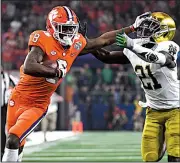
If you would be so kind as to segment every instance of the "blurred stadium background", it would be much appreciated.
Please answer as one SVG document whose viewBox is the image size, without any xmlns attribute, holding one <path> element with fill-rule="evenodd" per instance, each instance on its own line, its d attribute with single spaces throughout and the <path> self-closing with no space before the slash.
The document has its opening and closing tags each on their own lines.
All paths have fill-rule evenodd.
<svg viewBox="0 0 180 163">
<path fill-rule="evenodd" d="M 45 120 L 37 127 L 36 131 L 29 136 L 25 152 L 24 161 L 114 161 L 141 161 L 140 145 L 141 141 L 141 134 L 144 122 L 145 114 L 145 110 L 138 105 L 139 100 L 144 101 L 144 93 L 140 86 L 140 82 L 135 75 L 130 65 L 106 65 L 96 59 L 90 54 L 77 58 L 72 68 L 52 98 L 51 104 L 49 108 L 49 113 Z M 177 28 L 176 36 L 174 40 L 180 45 L 180 21 L 178 21 L 180 14 L 180 0 L 148 1 L 149 0 L 94 1 L 59 1 L 51 0 L 43 1 L 39 0 L 37 1 L 2 1 L 1 7 L 2 13 L 1 35 L 2 39 L 2 64 L 5 70 L 17 78 L 19 77 L 19 69 L 27 54 L 27 43 L 31 32 L 38 29 L 45 29 L 45 22 L 47 14 L 54 6 L 61 5 L 66 5 L 70 7 L 75 11 L 81 22 L 86 21 L 88 25 L 88 32 L 87 36 L 91 38 L 110 30 L 127 26 L 134 22 L 136 16 L 147 11 L 160 11 L 168 13 L 175 20 Z M 75 132 L 77 126 L 80 132 Z M 166 157 L 162 159 L 165 161 Z"/>
</svg>

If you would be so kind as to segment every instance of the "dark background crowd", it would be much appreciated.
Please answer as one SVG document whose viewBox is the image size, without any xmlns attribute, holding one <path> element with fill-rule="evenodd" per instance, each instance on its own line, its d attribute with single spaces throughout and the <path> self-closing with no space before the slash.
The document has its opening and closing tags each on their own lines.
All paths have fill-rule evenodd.
<svg viewBox="0 0 180 163">
<path fill-rule="evenodd" d="M 57 1 L 53 0 L 41 1 L 18 1 L 2 2 L 2 22 L 1 26 L 2 38 L 2 62 L 5 70 L 18 70 L 20 66 L 23 62 L 28 51 L 27 46 L 30 33 L 39 29 L 45 30 L 46 24 L 46 18 L 49 11 L 54 7 L 58 5 L 66 5 L 72 8 L 82 22 L 87 22 L 88 26 L 88 31 L 87 35 L 89 38 L 97 36 L 107 31 L 124 27 L 132 24 L 137 16 L 147 11 L 161 11 L 167 13 L 175 20 L 177 29 L 175 39 L 174 39 L 179 45 L 180 43 L 180 23 L 178 20 L 180 16 L 180 0 L 165 0 L 161 1 L 153 0 L 143 0 L 99 1 Z M 92 113 L 91 109 L 93 104 L 104 104 L 109 109 L 103 112 L 103 116 L 106 122 L 106 128 L 111 129 L 119 129 L 130 120 L 134 122 L 134 130 L 142 130 L 143 118 L 143 109 L 139 106 L 137 101 L 144 100 L 144 94 L 142 89 L 141 89 L 139 80 L 135 75 L 130 65 L 125 66 L 121 65 L 104 65 L 100 67 L 92 68 L 91 62 L 77 68 L 72 68 L 72 70 L 66 77 L 66 100 L 69 104 L 74 103 L 78 106 L 85 103 L 86 109 L 87 121 L 91 121 Z M 118 107 L 120 104 L 129 105 L 133 105 L 134 107 L 133 115 L 128 116 L 126 109 Z M 92 130 L 92 125 L 91 127 L 86 127 Z"/>
<path fill-rule="evenodd" d="M 180 35 L 180 22 L 177 20 L 180 16 L 180 0 L 166 0 L 160 1 L 154 0 L 148 1 L 150 0 L 133 0 L 123 1 L 125 0 L 117 1 L 67 1 L 48 0 L 46 1 L 21 1 L 21 3 L 18 1 L 2 2 L 2 26 L 1 30 L 2 34 L 2 58 L 6 65 L 7 69 L 18 69 L 22 63 L 27 52 L 27 45 L 30 33 L 35 30 L 40 29 L 45 29 L 45 21 L 48 13 L 54 6 L 61 5 L 66 5 L 70 7 L 74 10 L 81 21 L 86 21 L 88 24 L 88 37 L 94 37 L 99 35 L 107 31 L 127 26 L 133 23 L 137 15 L 141 14 L 147 11 L 162 11 L 167 13 L 171 15 L 176 22 L 177 28 L 177 32 L 176 36 Z M 180 43 L 180 37 L 176 37 L 175 40 Z"/>
</svg>

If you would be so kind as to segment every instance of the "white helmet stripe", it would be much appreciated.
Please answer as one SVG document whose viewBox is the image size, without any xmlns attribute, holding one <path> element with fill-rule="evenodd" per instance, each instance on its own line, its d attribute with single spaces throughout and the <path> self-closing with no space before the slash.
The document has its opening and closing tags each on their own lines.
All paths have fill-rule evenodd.
<svg viewBox="0 0 180 163">
<path fill-rule="evenodd" d="M 66 11 L 67 12 L 69 21 L 73 21 L 73 17 L 72 13 L 68 7 L 64 6 L 63 6 Z"/>
</svg>

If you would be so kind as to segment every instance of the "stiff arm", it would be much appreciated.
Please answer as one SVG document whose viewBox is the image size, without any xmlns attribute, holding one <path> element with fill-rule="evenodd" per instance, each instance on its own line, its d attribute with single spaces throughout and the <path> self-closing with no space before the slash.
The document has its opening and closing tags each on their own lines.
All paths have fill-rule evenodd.
<svg viewBox="0 0 180 163">
<path fill-rule="evenodd" d="M 108 32 L 107 32 L 103 34 L 99 37 L 92 39 L 87 39 L 87 44 L 85 48 L 81 51 L 80 55 L 86 54 L 93 51 L 101 48 L 112 44 L 115 43 L 116 39 L 116 35 L 119 33 L 124 33 L 128 34 L 132 32 L 136 31 L 136 30 L 140 25 L 144 19 L 151 16 L 151 12 L 147 12 L 145 13 L 144 13 L 136 17 L 136 19 L 134 23 L 128 27 L 123 28 L 121 29 Z"/>
<path fill-rule="evenodd" d="M 79 55 L 80 56 L 94 51 L 101 48 L 112 44 L 115 43 L 116 39 L 116 35 L 117 33 L 126 32 L 124 33 L 128 34 L 132 32 L 134 32 L 131 27 L 130 25 L 130 27 L 126 27 L 121 29 L 108 32 L 107 32 L 96 38 L 88 39 L 87 37 L 87 43 L 85 47 L 81 52 Z"/>
</svg>

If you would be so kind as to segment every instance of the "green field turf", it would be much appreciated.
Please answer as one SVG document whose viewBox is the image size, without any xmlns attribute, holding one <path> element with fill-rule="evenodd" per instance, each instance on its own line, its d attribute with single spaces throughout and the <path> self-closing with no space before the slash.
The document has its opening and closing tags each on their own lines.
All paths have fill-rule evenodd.
<svg viewBox="0 0 180 163">
<path fill-rule="evenodd" d="M 57 141 L 44 146 L 42 145 L 38 145 L 38 151 L 28 154 L 28 148 L 24 156 L 23 161 L 27 161 L 32 162 L 34 161 L 39 162 L 58 162 L 62 161 L 64 162 L 68 161 L 73 162 L 89 162 L 93 161 L 104 162 L 142 162 L 140 150 L 141 134 L 142 133 L 132 132 L 84 132 L 84 133 L 75 137 L 75 138 L 62 141 L 62 140 Z M 162 160 L 163 162 L 167 162 L 167 155 Z M 32 151 L 34 149 L 30 147 Z"/>
</svg>

